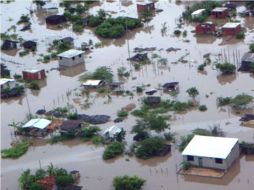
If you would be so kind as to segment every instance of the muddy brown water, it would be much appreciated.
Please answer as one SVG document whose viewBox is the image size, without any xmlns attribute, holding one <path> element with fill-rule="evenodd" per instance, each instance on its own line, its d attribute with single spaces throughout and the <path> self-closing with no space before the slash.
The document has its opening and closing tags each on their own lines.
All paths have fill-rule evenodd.
<svg viewBox="0 0 254 190">
<path fill-rule="evenodd" d="M 67 106 L 82 113 L 91 114 L 109 114 L 113 120 L 116 116 L 118 110 L 130 103 L 140 104 L 141 96 L 128 97 L 112 96 L 112 101 L 108 102 L 107 96 L 99 96 L 92 92 L 89 99 L 90 107 L 85 106 L 85 97 L 79 96 L 80 83 L 77 78 L 85 71 L 93 71 L 99 66 L 107 66 L 111 67 L 116 77 L 117 68 L 124 66 L 131 70 L 131 77 L 124 84 L 125 90 L 135 90 L 135 86 L 146 84 L 150 84 L 152 88 L 156 88 L 161 84 L 172 81 L 180 81 L 180 92 L 176 99 L 181 100 L 189 100 L 185 90 L 192 86 L 196 86 L 201 94 L 196 98 L 201 104 L 205 104 L 208 108 L 207 112 L 192 111 L 185 114 L 172 114 L 171 129 L 180 136 L 186 134 L 197 127 L 205 128 L 216 125 L 220 125 L 228 136 L 237 137 L 243 140 L 253 141 L 253 128 L 245 128 L 240 126 L 238 114 L 228 108 L 220 109 L 216 107 L 216 97 L 221 96 L 234 96 L 240 93 L 246 93 L 254 96 L 254 76 L 248 73 L 239 73 L 235 75 L 223 77 L 216 71 L 212 65 L 205 68 L 205 73 L 197 72 L 198 65 L 203 63 L 203 54 L 211 53 L 212 61 L 216 60 L 218 53 L 225 52 L 232 55 L 237 50 L 241 57 L 248 49 L 248 44 L 253 42 L 254 17 L 238 18 L 246 29 L 246 38 L 242 41 L 229 38 L 197 37 L 193 36 L 194 24 L 184 24 L 182 31 L 186 30 L 188 34 L 186 38 L 181 37 L 177 38 L 172 35 L 178 18 L 184 9 L 184 4 L 177 5 L 168 1 L 161 1 L 156 3 L 156 7 L 165 10 L 157 15 L 142 28 L 129 32 L 125 37 L 115 40 L 104 40 L 95 36 L 91 29 L 85 29 L 83 35 L 72 33 L 71 28 L 53 29 L 46 27 L 44 20 L 45 15 L 38 13 L 32 16 L 32 31 L 20 32 L 21 26 L 17 26 L 17 33 L 26 40 L 34 40 L 38 41 L 37 55 L 30 54 L 20 58 L 17 52 L 1 52 L 1 57 L 11 71 L 12 75 L 16 73 L 20 74 L 24 68 L 39 67 L 47 70 L 47 79 L 42 84 L 42 89 L 38 92 L 26 90 L 26 97 L 17 98 L 1 101 L 1 148 L 8 148 L 12 140 L 15 140 L 12 129 L 7 125 L 13 121 L 19 122 L 23 121 L 28 113 L 28 103 L 32 113 L 44 107 L 48 110 L 58 106 Z M 26 155 L 16 160 L 2 160 L 2 174 L 1 178 L 2 184 L 2 189 L 18 189 L 17 178 L 21 171 L 30 168 L 35 169 L 39 167 L 38 159 L 44 167 L 50 163 L 72 170 L 76 169 L 80 171 L 82 176 L 81 183 L 85 189 L 112 189 L 112 180 L 114 176 L 128 174 L 141 176 L 147 180 L 144 189 L 152 190 L 157 189 L 238 189 L 249 190 L 253 185 L 253 172 L 254 166 L 253 157 L 242 157 L 234 166 L 228 176 L 221 180 L 209 180 L 201 178 L 185 178 L 181 176 L 176 176 L 176 165 L 178 168 L 181 161 L 181 155 L 175 151 L 168 157 L 143 161 L 132 158 L 128 162 L 125 158 L 119 158 L 110 163 L 102 161 L 101 157 L 103 148 L 76 141 L 51 145 L 39 141 L 31 147 Z M 85 59 L 85 67 L 79 67 L 63 71 L 54 70 L 59 66 L 56 60 L 46 64 L 38 63 L 39 54 L 46 54 L 48 44 L 52 39 L 70 36 L 75 39 L 75 46 L 79 48 L 82 42 L 88 42 L 90 38 L 95 43 L 102 40 L 103 46 L 92 51 Z M 125 60 L 129 57 L 127 41 L 132 51 L 135 47 L 157 47 L 156 53 L 169 61 L 168 65 L 163 67 L 159 66 L 156 59 L 152 59 L 153 64 L 144 66 L 139 71 L 135 71 L 133 66 Z M 1 4 L 1 33 L 5 31 L 17 22 L 21 14 L 29 14 L 27 8 L 31 7 L 31 1 L 18 1 L 10 4 Z M 93 6 L 89 12 L 95 13 L 101 8 L 111 12 L 113 16 L 130 16 L 137 17 L 137 13 L 135 3 L 123 7 L 120 1 L 112 2 L 101 1 L 100 6 Z M 135 118 L 131 116 L 118 125 L 129 132 L 135 123 Z M 190 54 L 184 58 L 189 62 L 173 64 L 185 54 Z M 165 50 L 170 47 L 182 48 L 180 51 L 167 53 Z M 161 27 L 166 21 L 167 31 L 165 35 L 161 36 Z M 127 133 L 127 144 L 131 144 L 132 135 Z M 156 95 L 163 95 L 163 98 L 173 98 L 159 91 Z M 103 129 L 114 123 L 112 121 L 99 127 Z M 253 113 L 253 109 L 249 109 L 247 113 Z M 70 91 L 72 92 L 70 96 L 65 95 Z M 220 25 L 226 21 L 219 21 Z M 189 39 L 189 44 L 184 40 Z M 135 55 L 131 50 L 130 55 Z M 239 7 L 240 11 L 244 7 Z M 131 79 L 136 76 L 136 80 Z"/>
</svg>

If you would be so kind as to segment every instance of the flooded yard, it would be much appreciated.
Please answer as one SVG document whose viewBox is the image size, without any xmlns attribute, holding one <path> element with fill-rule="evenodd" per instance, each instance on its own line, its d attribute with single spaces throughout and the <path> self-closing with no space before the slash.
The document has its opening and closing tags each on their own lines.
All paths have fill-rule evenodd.
<svg viewBox="0 0 254 190">
<path fill-rule="evenodd" d="M 54 30 L 46 27 L 44 14 L 36 12 L 31 16 L 31 31 L 19 32 L 21 26 L 17 25 L 17 34 L 26 40 L 34 40 L 38 43 L 36 53 L 20 57 L 17 52 L 1 52 L 1 60 L 11 71 L 11 75 L 22 74 L 22 70 L 29 68 L 45 69 L 47 77 L 40 85 L 42 90 L 38 91 L 27 89 L 22 97 L 5 100 L 1 100 L 1 149 L 8 148 L 15 138 L 13 129 L 9 125 L 12 121 L 19 122 L 24 121 L 29 111 L 33 114 L 39 109 L 51 110 L 57 107 L 66 107 L 84 114 L 106 114 L 112 117 L 110 122 L 98 126 L 103 129 L 113 125 L 118 111 L 130 103 L 135 103 L 139 109 L 144 94 L 136 94 L 136 86 L 149 85 L 146 89 L 159 88 L 165 83 L 175 81 L 179 82 L 179 94 L 174 98 L 160 90 L 155 94 L 160 96 L 164 99 L 173 99 L 187 102 L 190 98 L 186 92 L 189 87 L 197 87 L 199 94 L 196 99 L 199 103 L 207 106 L 207 111 L 203 112 L 195 109 L 183 114 L 170 113 L 172 119 L 170 123 L 171 130 L 177 134 L 177 138 L 188 133 L 196 128 L 208 128 L 218 124 L 229 137 L 237 137 L 241 141 L 254 141 L 254 135 L 253 128 L 241 126 L 239 121 L 241 114 L 228 107 L 223 108 L 217 107 L 217 97 L 232 97 L 244 93 L 254 96 L 254 74 L 239 72 L 229 76 L 222 76 L 213 64 L 206 66 L 203 72 L 198 71 L 198 66 L 204 62 L 204 54 L 210 53 L 212 62 L 220 61 L 227 56 L 229 60 L 236 51 L 240 58 L 249 48 L 249 44 L 254 42 L 254 17 L 243 18 L 238 16 L 236 18 L 246 30 L 245 40 L 237 40 L 232 37 L 216 38 L 212 36 L 198 37 L 192 32 L 195 28 L 194 24 L 184 23 L 181 30 L 187 30 L 187 37 L 177 37 L 173 34 L 179 19 L 189 1 L 184 1 L 180 4 L 165 0 L 156 3 L 156 8 L 164 11 L 156 14 L 152 20 L 144 24 L 144 27 L 130 31 L 122 38 L 112 40 L 100 38 L 93 33 L 93 29 L 87 27 L 82 34 L 73 33 L 71 27 Z M 170 156 L 143 161 L 125 156 L 109 162 L 102 161 L 103 147 L 93 145 L 76 140 L 52 145 L 38 139 L 25 155 L 16 160 L 2 159 L 1 166 L 1 189 L 19 189 L 17 179 L 21 172 L 29 168 L 37 170 L 40 166 L 45 167 L 50 163 L 70 170 L 75 169 L 79 170 L 81 174 L 81 184 L 85 190 L 98 189 L 112 190 L 112 180 L 115 176 L 128 174 L 142 176 L 146 181 L 144 190 L 164 189 L 219 189 L 236 189 L 249 190 L 254 185 L 253 172 L 254 167 L 253 156 L 242 156 L 222 179 L 208 179 L 195 176 L 187 177 L 175 175 L 183 158 L 175 146 Z M 86 97 L 80 94 L 81 84 L 78 77 L 87 72 L 93 72 L 98 66 L 107 66 L 111 68 L 114 74 L 114 79 L 118 81 L 117 68 L 124 66 L 130 71 L 130 77 L 124 81 L 124 89 L 133 92 L 135 96 L 113 96 L 109 102 L 108 96 L 91 92 L 89 96 L 89 106 L 86 106 Z M 47 54 L 48 43 L 51 39 L 67 37 L 73 37 L 75 47 L 80 47 L 83 42 L 87 42 L 91 39 L 93 43 L 102 42 L 102 46 L 94 49 L 89 53 L 85 55 L 85 66 L 59 71 L 57 60 L 46 63 L 39 63 L 40 54 Z M 1 3 L 1 32 L 7 31 L 11 26 L 16 24 L 22 14 L 29 14 L 28 10 L 34 6 L 31 1 L 16 1 L 9 4 Z M 95 14 L 100 8 L 112 14 L 112 17 L 123 16 L 138 17 L 135 2 L 126 7 L 119 1 L 112 2 L 102 1 L 89 9 L 90 14 Z M 156 47 L 155 51 L 147 53 L 152 63 L 142 66 L 138 72 L 127 59 L 135 55 L 134 48 Z M 129 146 L 133 136 L 130 132 L 137 118 L 129 114 L 127 119 L 117 125 L 127 131 L 126 139 Z M 163 66 L 158 63 L 158 58 L 153 58 L 153 53 L 168 60 L 168 64 Z M 169 47 L 180 48 L 179 51 L 166 52 Z M 253 104 L 249 109 L 243 112 L 254 114 Z M 163 35 L 161 30 L 165 22 L 167 29 Z M 184 56 L 185 63 L 178 62 Z M 221 20 L 219 24 L 224 24 L 227 20 Z M 63 8 L 59 8 L 59 13 L 63 13 Z M 237 8 L 242 11 L 243 6 Z M 236 61 L 231 58 L 231 62 Z"/>
</svg>

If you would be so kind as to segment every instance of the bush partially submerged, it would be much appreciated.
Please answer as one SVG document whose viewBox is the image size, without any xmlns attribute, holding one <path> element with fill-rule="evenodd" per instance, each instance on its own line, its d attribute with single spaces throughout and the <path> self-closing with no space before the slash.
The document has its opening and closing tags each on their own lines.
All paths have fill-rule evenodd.
<svg viewBox="0 0 254 190">
<path fill-rule="evenodd" d="M 117 157 L 118 156 L 122 154 L 123 154 L 124 150 L 124 144 L 125 143 L 116 141 L 114 142 L 113 142 L 106 147 L 104 152 L 103 155 L 103 159 L 106 160 Z"/>
<path fill-rule="evenodd" d="M 145 181 L 145 180 L 136 176 L 130 177 L 126 175 L 125 176 L 119 177 L 115 177 L 113 181 L 113 185 L 115 190 L 141 190 L 143 185 L 144 185 Z"/>
<path fill-rule="evenodd" d="M 27 152 L 30 145 L 30 143 L 28 141 L 24 140 L 16 144 L 12 147 L 7 149 L 5 149 L 1 151 L 2 157 L 3 158 L 18 158 L 23 155 Z"/>
</svg>

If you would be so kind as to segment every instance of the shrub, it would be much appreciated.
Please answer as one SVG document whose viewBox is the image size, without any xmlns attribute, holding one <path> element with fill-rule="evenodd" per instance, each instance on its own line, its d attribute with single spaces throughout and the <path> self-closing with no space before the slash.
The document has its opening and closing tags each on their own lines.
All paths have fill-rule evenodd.
<svg viewBox="0 0 254 190">
<path fill-rule="evenodd" d="M 190 169 L 191 165 L 189 162 L 182 162 L 181 165 L 181 169 L 185 171 L 189 169 Z"/>
<path fill-rule="evenodd" d="M 227 97 L 223 98 L 224 97 L 219 97 L 217 98 L 218 106 L 225 106 L 230 104 L 231 102 L 232 97 L 231 99 L 231 97 Z"/>
<path fill-rule="evenodd" d="M 115 158 L 115 157 L 120 155 L 123 154 L 124 150 L 124 144 L 121 142 L 115 141 L 117 142 L 113 142 L 106 147 L 104 152 L 103 155 L 103 159 L 106 160 L 113 158 Z"/>
<path fill-rule="evenodd" d="M 240 32 L 236 34 L 236 38 L 240 40 L 245 38 L 245 33 L 244 32 Z"/>
<path fill-rule="evenodd" d="M 113 181 L 113 185 L 115 190 L 141 190 L 143 185 L 144 185 L 145 181 L 145 180 L 136 176 L 130 177 L 126 175 L 125 176 L 119 177 L 115 177 Z"/>
<path fill-rule="evenodd" d="M 68 119 L 73 120 L 77 120 L 78 118 L 78 113 L 76 112 L 72 113 L 69 113 L 67 117 Z"/>
<path fill-rule="evenodd" d="M 249 46 L 249 48 L 250 52 L 254 53 L 254 43 L 251 43 Z"/>
<path fill-rule="evenodd" d="M 90 139 L 96 135 L 97 135 L 100 130 L 100 128 L 96 126 L 92 126 L 94 127 L 86 127 L 82 129 L 81 136 L 85 138 Z"/>
<path fill-rule="evenodd" d="M 204 71 L 205 65 L 206 64 L 200 64 L 198 67 L 199 72 L 200 71 Z"/>
<path fill-rule="evenodd" d="M 128 116 L 128 112 L 123 110 L 119 110 L 121 111 L 118 111 L 117 116 L 120 117 L 127 117 Z"/>
<path fill-rule="evenodd" d="M 93 144 L 97 145 L 102 144 L 104 144 L 104 138 L 102 136 L 96 135 L 97 136 L 93 136 L 91 140 Z"/>
<path fill-rule="evenodd" d="M 225 63 L 223 64 L 217 64 L 216 67 L 217 68 L 223 73 L 221 74 L 230 74 L 235 73 L 236 68 L 235 65 L 229 63 Z"/>
<path fill-rule="evenodd" d="M 190 135 L 182 136 L 180 140 L 180 144 L 178 146 L 180 152 L 182 152 L 192 139 L 194 136 L 193 134 L 188 134 Z"/>
<path fill-rule="evenodd" d="M 61 175 L 63 176 L 59 175 L 61 176 L 56 176 L 56 184 L 62 187 L 70 185 L 74 183 L 74 180 L 71 174 L 66 174 L 68 175 Z"/>
<path fill-rule="evenodd" d="M 84 29 L 82 25 L 80 24 L 74 23 L 72 26 L 72 30 L 75 32 L 81 33 L 81 31 L 82 33 Z"/>
<path fill-rule="evenodd" d="M 199 107 L 199 111 L 203 111 L 202 112 L 207 110 L 207 109 L 206 105 L 200 105 Z"/>
<path fill-rule="evenodd" d="M 94 79 L 103 80 L 107 82 L 112 82 L 113 78 L 113 74 L 112 70 L 109 67 L 103 66 L 102 67 L 98 67 L 95 71 L 92 76 L 93 78 Z"/>
<path fill-rule="evenodd" d="M 23 155 L 27 152 L 30 145 L 30 143 L 28 141 L 24 140 L 16 144 L 12 147 L 7 149 L 5 149 L 1 151 L 2 157 L 3 158 L 18 158 Z"/>
<path fill-rule="evenodd" d="M 135 150 L 135 154 L 138 158 L 147 159 L 148 159 L 154 156 L 165 147 L 165 140 L 161 138 L 157 137 L 151 137 L 153 138 L 148 138 L 138 144 L 136 149 Z"/>
<path fill-rule="evenodd" d="M 18 80 L 22 78 L 22 75 L 16 74 L 15 72 L 14 77 L 14 79 Z"/>
<path fill-rule="evenodd" d="M 190 97 L 195 98 L 198 94 L 199 96 L 199 93 L 196 87 L 192 87 L 188 89 L 187 90 L 186 92 L 188 93 Z"/>
<path fill-rule="evenodd" d="M 242 94 L 238 95 L 231 100 L 231 102 L 233 106 L 234 107 L 238 108 L 244 106 L 245 106 L 251 102 L 252 102 L 253 98 L 252 96 L 245 94 Z"/>
<path fill-rule="evenodd" d="M 179 30 L 175 30 L 174 33 L 175 36 L 180 36 L 181 35 L 181 31 Z"/>
<path fill-rule="evenodd" d="M 164 136 L 167 141 L 174 141 L 175 139 L 174 135 L 175 137 L 175 134 L 174 133 L 168 132 L 163 134 L 165 135 Z"/>
<path fill-rule="evenodd" d="M 29 88 L 33 90 L 40 90 L 40 87 L 37 81 L 31 81 L 29 84 Z"/>
<path fill-rule="evenodd" d="M 143 88 L 141 86 L 137 86 L 136 89 L 137 94 L 138 93 L 142 93 L 143 92 Z"/>
</svg>

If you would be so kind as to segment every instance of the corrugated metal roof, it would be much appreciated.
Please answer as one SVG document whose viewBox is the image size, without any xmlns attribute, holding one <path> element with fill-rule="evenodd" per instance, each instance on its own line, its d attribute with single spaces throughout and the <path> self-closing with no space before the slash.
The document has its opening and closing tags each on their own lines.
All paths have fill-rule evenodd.
<svg viewBox="0 0 254 190">
<path fill-rule="evenodd" d="M 105 130 L 103 134 L 104 134 L 104 135 L 108 133 L 110 137 L 115 137 L 113 136 L 121 132 L 122 130 L 118 127 L 114 125 L 110 127 Z"/>
<path fill-rule="evenodd" d="M 182 153 L 182 155 L 186 155 L 202 157 L 218 158 L 225 159 L 229 154 L 234 146 L 238 141 L 238 139 L 236 138 L 215 137 L 207 136 L 203 136 L 195 135 L 188 145 L 187 146 Z"/>
<path fill-rule="evenodd" d="M 32 119 L 29 121 L 24 125 L 23 124 L 23 128 L 27 128 L 32 127 L 42 129 L 46 128 L 51 122 L 51 121 L 46 119 L 40 118 L 36 118 L 38 119 Z"/>
<path fill-rule="evenodd" d="M 221 27 L 223 28 L 236 28 L 239 24 L 240 26 L 240 23 L 228 22 L 230 23 L 226 23 L 226 24 Z"/>
<path fill-rule="evenodd" d="M 85 86 L 97 86 L 103 81 L 101 80 L 88 80 L 81 85 Z"/>
<path fill-rule="evenodd" d="M 39 72 L 44 69 L 39 69 L 33 68 L 31 69 L 25 69 L 24 72 L 35 73 Z"/>
<path fill-rule="evenodd" d="M 0 85 L 6 84 L 6 83 L 10 82 L 14 82 L 16 80 L 12 79 L 4 78 L 0 78 Z"/>
<path fill-rule="evenodd" d="M 192 16 L 195 16 L 199 15 L 205 11 L 207 9 L 201 9 L 197 10 L 191 13 Z"/>
<path fill-rule="evenodd" d="M 84 52 L 79 50 L 73 49 L 71 49 L 62 53 L 58 54 L 59 57 L 71 58 L 84 53 Z"/>
<path fill-rule="evenodd" d="M 222 12 L 228 9 L 225 7 L 216 7 L 216 8 L 211 11 L 214 12 Z"/>
</svg>

